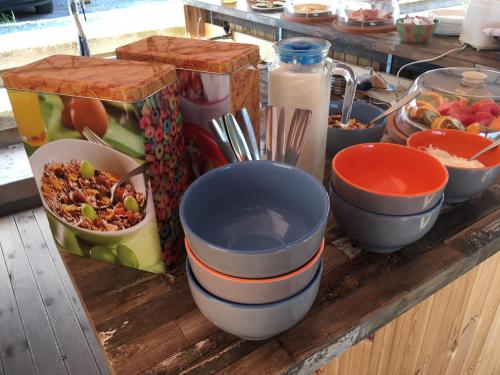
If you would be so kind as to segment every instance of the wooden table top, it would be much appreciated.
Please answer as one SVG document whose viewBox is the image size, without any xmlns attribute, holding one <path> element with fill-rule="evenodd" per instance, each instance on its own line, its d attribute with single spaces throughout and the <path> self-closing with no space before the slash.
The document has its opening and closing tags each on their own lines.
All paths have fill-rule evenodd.
<svg viewBox="0 0 500 375">
<path fill-rule="evenodd" d="M 116 373 L 177 374 L 238 373 L 279 374 L 283 373 L 302 374 L 320 368 L 332 358 L 361 340 L 500 250 L 500 187 L 496 185 L 466 203 L 445 207 L 436 224 L 423 239 L 394 254 L 383 255 L 364 252 L 349 257 L 340 249 L 348 243 L 331 219 L 327 229 L 324 256 L 324 268 L 319 294 L 311 310 L 299 324 L 275 338 L 261 342 L 246 341 L 221 331 L 206 320 L 196 307 L 189 291 L 183 264 L 167 275 L 158 275 L 105 263 L 64 253 L 63 258 L 94 324 L 111 366 Z M 46 221 L 44 230 L 49 233 Z"/>
<path fill-rule="evenodd" d="M 265 13 L 253 11 L 246 0 L 240 0 L 234 4 L 222 4 L 220 0 L 183 0 L 183 4 L 235 18 L 235 23 L 240 20 L 269 27 L 280 28 L 303 34 L 326 39 L 333 42 L 333 49 L 335 49 L 335 43 L 339 43 L 373 51 L 394 55 L 412 60 L 419 60 L 435 57 L 449 50 L 462 46 L 457 37 L 434 36 L 427 44 L 413 44 L 401 43 L 397 31 L 384 33 L 359 35 L 336 31 L 329 23 L 323 24 L 306 24 L 291 22 L 283 18 L 280 12 Z M 477 64 L 488 66 L 500 70 L 500 51 L 477 51 L 470 47 L 459 53 L 455 53 L 433 63 L 442 66 L 454 66 L 473 67 Z"/>
</svg>

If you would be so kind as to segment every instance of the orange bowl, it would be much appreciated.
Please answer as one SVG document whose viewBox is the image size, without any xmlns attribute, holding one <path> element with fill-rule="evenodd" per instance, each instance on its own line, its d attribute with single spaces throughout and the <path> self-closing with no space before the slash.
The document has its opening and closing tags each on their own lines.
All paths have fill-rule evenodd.
<svg viewBox="0 0 500 375">
<path fill-rule="evenodd" d="M 389 215 L 410 215 L 420 213 L 437 205 L 442 195 L 448 179 L 448 172 L 441 163 L 429 154 L 419 150 L 399 145 L 383 143 L 368 143 L 353 146 L 340 151 L 332 161 L 332 183 L 339 196 L 356 207 L 375 213 Z"/>
<path fill-rule="evenodd" d="M 324 247 L 324 240 L 322 240 L 320 247 L 312 258 L 308 262 L 298 269 L 288 274 L 267 278 L 253 279 L 236 277 L 220 273 L 204 264 L 196 255 L 187 238 L 185 238 L 185 246 L 191 268 L 196 279 L 200 285 L 212 294 L 227 301 L 248 304 L 257 304 L 270 303 L 285 299 L 298 293 L 309 285 L 319 268 Z"/>
<path fill-rule="evenodd" d="M 476 159 L 486 166 L 482 168 L 471 168 L 446 166 L 449 174 L 449 181 L 445 190 L 445 201 L 453 203 L 467 200 L 473 195 L 478 193 L 484 190 L 494 183 L 500 172 L 500 148 L 497 147 Z M 428 130 L 416 133 L 409 137 L 407 142 L 408 146 L 417 149 L 424 149 L 430 146 L 441 149 L 459 157 L 468 158 L 489 145 L 494 141 L 481 136 L 456 130 L 446 129 L 441 130 Z"/>
</svg>

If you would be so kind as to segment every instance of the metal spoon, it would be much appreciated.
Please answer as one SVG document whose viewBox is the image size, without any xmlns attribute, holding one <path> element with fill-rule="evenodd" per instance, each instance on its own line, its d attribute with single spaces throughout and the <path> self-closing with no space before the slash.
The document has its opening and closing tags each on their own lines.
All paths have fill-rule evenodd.
<svg viewBox="0 0 500 375">
<path fill-rule="evenodd" d="M 242 132 L 234 116 L 230 113 L 224 115 L 224 122 L 226 131 L 231 145 L 233 149 L 234 153 L 239 161 L 253 160 L 252 155 L 247 144 Z"/>
<path fill-rule="evenodd" d="M 221 151 L 226 159 L 229 163 L 236 162 L 237 160 L 236 156 L 233 151 L 226 132 L 224 122 L 216 119 L 209 120 L 209 125 L 215 137 L 217 143 Z"/>
<path fill-rule="evenodd" d="M 91 204 L 92 207 L 96 209 L 103 209 L 108 207 L 112 205 L 116 189 L 129 179 L 131 177 L 144 173 L 150 165 L 150 162 L 146 162 L 141 165 L 128 172 L 122 176 L 115 184 L 113 184 L 109 191 L 105 194 L 109 199 L 109 203 L 106 205 L 98 206 L 95 204 Z M 79 205 L 86 202 L 77 201 L 73 199 L 73 194 L 68 194 L 71 200 L 75 203 Z M 147 200 L 147 195 L 146 198 Z"/>
<path fill-rule="evenodd" d="M 421 90 L 418 90 L 414 92 L 410 94 L 409 94 L 398 101 L 390 107 L 385 111 L 371 120 L 368 125 L 370 125 L 385 117 L 399 109 L 407 104 L 421 94 Z"/>
<path fill-rule="evenodd" d="M 500 145 L 500 139 L 499 139 L 495 141 L 488 146 L 484 148 L 472 156 L 473 157 L 468 158 L 468 161 L 471 161 L 482 155 L 492 149 Z"/>
<path fill-rule="evenodd" d="M 253 160 L 260 160 L 260 154 L 255 133 L 253 127 L 250 117 L 246 108 L 244 107 L 236 112 L 238 123 L 244 126 L 240 126 L 247 144 L 250 149 L 251 155 Z"/>
</svg>

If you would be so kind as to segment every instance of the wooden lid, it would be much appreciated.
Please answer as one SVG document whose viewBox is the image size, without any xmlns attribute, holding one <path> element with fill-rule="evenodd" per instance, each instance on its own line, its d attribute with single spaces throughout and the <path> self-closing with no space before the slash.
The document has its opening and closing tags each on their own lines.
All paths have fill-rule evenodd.
<svg viewBox="0 0 500 375">
<path fill-rule="evenodd" d="M 2 76 L 6 88 L 93 98 L 116 101 L 133 102 L 142 100 L 176 80 L 176 74 L 175 69 L 172 65 L 131 61 L 105 59 L 99 58 L 63 55 L 55 55 L 30 64 L 7 71 Z"/>
<path fill-rule="evenodd" d="M 256 45 L 182 38 L 162 36 L 154 36 L 117 48 L 116 51 L 117 58 L 145 61 L 152 61 L 173 64 L 178 68 L 182 69 L 216 73 L 230 73 L 239 69 L 250 63 L 258 61 L 259 57 L 259 49 Z"/>
</svg>

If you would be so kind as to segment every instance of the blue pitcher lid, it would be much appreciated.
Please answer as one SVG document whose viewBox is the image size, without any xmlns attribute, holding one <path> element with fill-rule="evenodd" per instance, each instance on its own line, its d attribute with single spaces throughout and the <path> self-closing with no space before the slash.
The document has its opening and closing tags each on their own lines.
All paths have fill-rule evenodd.
<svg viewBox="0 0 500 375">
<path fill-rule="evenodd" d="M 316 64 L 322 62 L 326 57 L 331 46 L 331 43 L 326 40 L 317 38 L 307 37 L 298 37 L 296 38 L 284 39 L 273 46 L 280 60 L 281 61 L 287 63 L 310 64 Z"/>
</svg>

